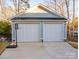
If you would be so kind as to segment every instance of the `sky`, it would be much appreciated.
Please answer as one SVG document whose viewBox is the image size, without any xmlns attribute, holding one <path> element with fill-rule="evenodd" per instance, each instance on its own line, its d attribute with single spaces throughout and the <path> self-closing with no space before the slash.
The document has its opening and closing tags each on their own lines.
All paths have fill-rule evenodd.
<svg viewBox="0 0 79 59">
<path fill-rule="evenodd" d="M 40 3 L 43 3 L 45 1 L 43 0 L 29 0 L 29 5 L 30 3 L 31 7 Z"/>
<path fill-rule="evenodd" d="M 30 0 L 28 1 L 31 7 L 35 5 L 43 2 L 45 0 Z M 8 6 L 14 6 L 11 4 L 14 4 L 10 1 L 12 0 L 6 0 L 6 3 L 4 3 Z"/>
<path fill-rule="evenodd" d="M 13 4 L 10 0 L 6 0 L 5 5 L 6 7 L 11 6 L 13 6 Z"/>
</svg>

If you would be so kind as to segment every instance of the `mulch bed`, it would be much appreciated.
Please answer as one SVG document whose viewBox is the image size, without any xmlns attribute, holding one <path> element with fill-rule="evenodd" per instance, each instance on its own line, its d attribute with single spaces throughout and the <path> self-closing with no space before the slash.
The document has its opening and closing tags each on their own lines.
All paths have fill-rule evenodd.
<svg viewBox="0 0 79 59">
<path fill-rule="evenodd" d="M 68 41 L 69 44 L 73 47 L 77 49 L 78 49 L 78 42 Z"/>
<path fill-rule="evenodd" d="M 9 43 L 5 42 L 1 44 L 0 45 L 0 56 L 2 54 L 8 45 L 8 44 Z"/>
<path fill-rule="evenodd" d="M 6 48 L 6 46 L 4 45 L 0 45 L 0 56 L 2 53 Z"/>
</svg>

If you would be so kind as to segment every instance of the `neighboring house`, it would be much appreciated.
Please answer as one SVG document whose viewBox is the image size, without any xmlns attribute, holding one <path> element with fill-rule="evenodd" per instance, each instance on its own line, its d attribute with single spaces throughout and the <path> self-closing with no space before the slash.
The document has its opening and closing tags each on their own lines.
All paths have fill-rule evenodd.
<svg viewBox="0 0 79 59">
<path fill-rule="evenodd" d="M 66 23 L 67 19 L 65 17 L 61 16 L 54 12 L 49 9 L 43 5 L 40 4 L 27 10 L 25 14 L 21 14 L 12 18 L 12 40 L 17 40 L 17 42 L 39 42 L 43 41 L 45 42 L 48 41 L 46 42 L 53 41 L 65 41 L 63 40 L 67 39 Z"/>
</svg>

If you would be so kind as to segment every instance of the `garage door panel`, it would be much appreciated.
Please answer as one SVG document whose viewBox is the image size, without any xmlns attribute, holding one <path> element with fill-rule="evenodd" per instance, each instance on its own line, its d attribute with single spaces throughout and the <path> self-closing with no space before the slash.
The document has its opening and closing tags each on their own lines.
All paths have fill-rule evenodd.
<svg viewBox="0 0 79 59">
<path fill-rule="evenodd" d="M 24 42 L 35 41 L 39 41 L 39 24 L 19 24 L 18 27 L 19 25 L 19 29 L 17 31 L 17 36 L 18 42 Z"/>
<path fill-rule="evenodd" d="M 40 27 L 40 24 L 18 24 L 18 30 L 17 30 L 17 40 L 18 40 L 18 42 L 33 42 L 33 41 L 40 41 L 41 36 L 43 38 L 43 41 L 64 41 L 63 35 L 65 34 L 63 33 L 63 25 L 62 24 L 55 24 L 55 23 L 54 24 L 51 23 L 51 24 L 45 24 L 44 22 L 42 25 L 43 25 L 43 27 Z M 40 28 L 42 28 L 43 29 L 43 31 L 42 30 L 40 31 Z M 43 32 L 42 34 L 40 34 L 40 32 Z M 41 35 L 42 35 L 42 36 Z"/>
<path fill-rule="evenodd" d="M 63 36 L 62 38 L 63 33 L 62 28 L 62 24 L 44 24 L 43 27 L 43 37 L 44 39 L 42 40 L 47 41 L 63 41 Z"/>
</svg>

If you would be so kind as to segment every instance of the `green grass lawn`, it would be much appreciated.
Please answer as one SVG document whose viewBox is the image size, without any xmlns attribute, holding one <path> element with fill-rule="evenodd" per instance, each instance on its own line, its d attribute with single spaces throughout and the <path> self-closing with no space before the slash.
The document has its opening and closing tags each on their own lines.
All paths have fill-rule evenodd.
<svg viewBox="0 0 79 59">
<path fill-rule="evenodd" d="M 6 45 L 10 43 L 6 41 L 1 42 L 0 40 L 0 45 Z"/>
</svg>

